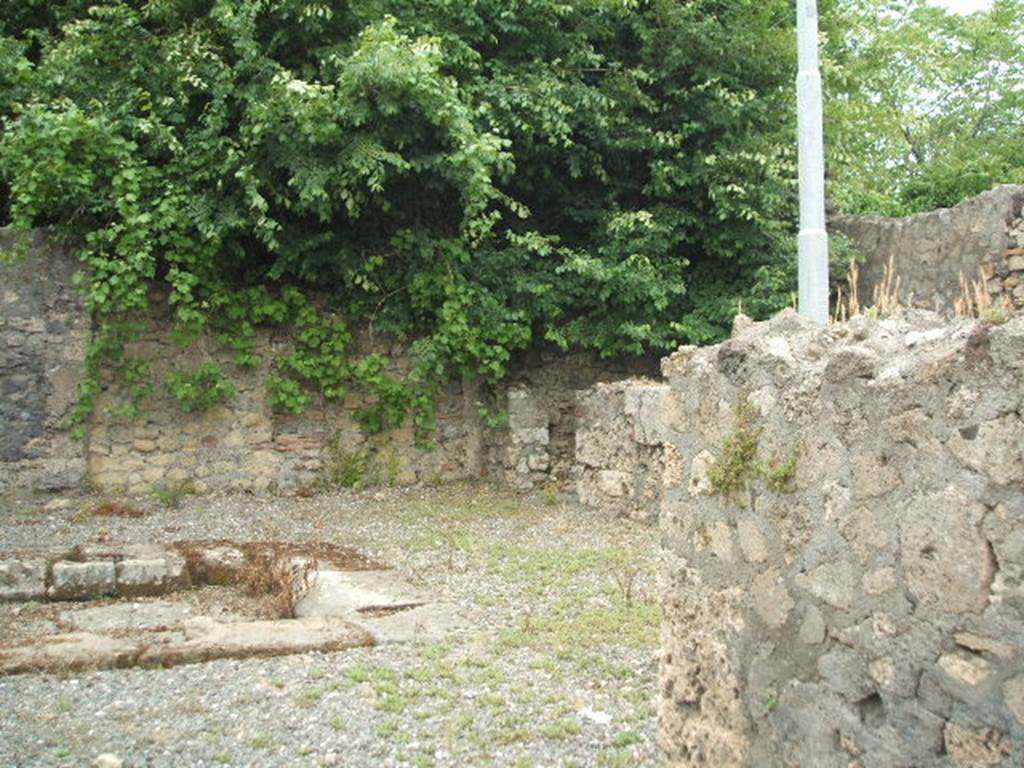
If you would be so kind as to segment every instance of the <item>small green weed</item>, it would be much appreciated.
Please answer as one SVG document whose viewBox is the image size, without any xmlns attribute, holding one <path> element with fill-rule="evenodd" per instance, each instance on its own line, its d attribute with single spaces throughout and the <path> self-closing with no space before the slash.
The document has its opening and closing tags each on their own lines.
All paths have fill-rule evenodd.
<svg viewBox="0 0 1024 768">
<path fill-rule="evenodd" d="M 363 487 L 367 480 L 370 460 L 370 453 L 365 449 L 347 450 L 341 443 L 339 438 L 333 437 L 328 442 L 325 449 L 325 458 L 323 466 L 323 473 L 328 483 L 345 488 L 358 488 Z"/>
<path fill-rule="evenodd" d="M 268 749 L 274 745 L 274 741 L 269 735 L 263 734 L 255 734 L 248 741 L 250 747 L 254 749 Z"/>
<path fill-rule="evenodd" d="M 760 458 L 760 440 L 765 428 L 754 425 L 760 413 L 745 395 L 741 395 L 736 405 L 734 429 L 724 440 L 717 456 L 708 466 L 707 475 L 713 492 L 727 499 L 733 499 L 749 491 L 755 481 L 761 480 L 769 491 L 781 493 L 792 493 L 796 491 L 795 479 L 800 446 L 795 446 L 789 456 L 784 459 L 776 457 L 766 461 Z"/>
<path fill-rule="evenodd" d="M 152 494 L 163 507 L 170 509 L 175 509 L 179 508 L 184 497 L 195 493 L 195 487 L 193 483 L 186 481 L 179 483 L 160 484 L 155 486 L 150 490 Z"/>
<path fill-rule="evenodd" d="M 581 732 L 581 727 L 577 722 L 568 718 L 560 718 L 547 724 L 541 728 L 541 734 L 547 738 L 563 740 L 578 736 Z"/>
</svg>

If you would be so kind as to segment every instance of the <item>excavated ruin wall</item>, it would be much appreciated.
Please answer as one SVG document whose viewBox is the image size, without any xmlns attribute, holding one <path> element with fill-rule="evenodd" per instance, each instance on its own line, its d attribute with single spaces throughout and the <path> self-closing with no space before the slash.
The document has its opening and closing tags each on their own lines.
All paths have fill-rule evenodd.
<svg viewBox="0 0 1024 768">
<path fill-rule="evenodd" d="M 637 379 L 600 384 L 577 393 L 575 449 L 575 484 L 577 499 L 586 506 L 644 522 L 656 522 L 661 499 L 661 477 L 664 465 L 660 429 L 663 402 L 670 389 L 664 383 Z"/>
<path fill-rule="evenodd" d="M 570 485 L 574 466 L 576 392 L 598 382 L 654 372 L 656 361 L 642 359 L 601 360 L 589 355 L 540 350 L 521 355 L 512 363 L 506 387 L 491 393 L 469 378 L 449 381 L 441 392 L 431 446 L 418 446 L 411 427 L 406 426 L 367 436 L 357 422 L 356 411 L 367 404 L 366 396 L 354 390 L 341 402 L 326 402 L 311 391 L 311 401 L 302 414 L 276 413 L 266 390 L 275 359 L 292 351 L 292 339 L 287 328 L 259 330 L 253 350 L 261 362 L 251 370 L 234 365 L 235 352 L 212 334 L 183 347 L 175 341 L 172 318 L 158 311 L 139 319 L 144 331 L 126 352 L 149 363 L 151 389 L 135 419 L 117 415 L 131 401 L 125 389 L 114 385 L 100 394 L 83 440 L 71 440 L 66 425 L 81 377 L 93 322 L 71 280 L 79 263 L 38 231 L 22 237 L 0 227 L 0 421 L 0 493 L 25 488 L 40 490 L 72 489 L 87 483 L 100 489 L 141 494 L 163 489 L 271 491 L 311 488 L 321 484 L 391 485 L 488 476 L 518 489 Z M 171 371 L 191 372 L 208 363 L 218 363 L 237 391 L 227 401 L 204 412 L 185 413 L 163 384 Z M 386 355 L 391 375 L 401 376 L 411 363 L 404 345 L 358 333 L 356 350 Z M 508 418 L 489 427 L 480 413 L 480 404 Z M 152 306 L 166 306 L 165 296 L 153 294 Z"/>
<path fill-rule="evenodd" d="M 874 288 L 882 281 L 884 271 L 891 258 L 900 281 L 900 300 L 905 304 L 952 314 L 960 294 L 960 275 L 975 281 L 983 274 L 989 290 L 996 300 L 1018 310 L 1024 307 L 1024 221 L 1022 217 L 1024 185 L 1002 185 L 952 207 L 901 218 L 874 216 L 833 216 L 829 222 L 830 230 L 848 235 L 864 254 L 865 261 L 860 267 L 859 295 L 861 304 L 870 307 Z M 842 280 L 844 275 L 833 275 L 834 280 Z"/>
<path fill-rule="evenodd" d="M 788 311 L 772 321 L 751 325 L 715 348 L 683 348 L 662 363 L 671 391 L 664 402 L 662 432 L 666 445 L 662 509 L 664 614 L 658 739 L 670 766 L 967 767 L 1024 765 L 1024 316 L 995 327 L 973 322 L 945 324 L 932 314 L 911 313 L 902 319 L 874 321 L 862 317 L 824 330 Z"/>
<path fill-rule="evenodd" d="M 80 485 L 86 474 L 85 445 L 70 439 L 62 427 L 76 398 L 91 324 L 71 280 L 77 266 L 73 258 L 38 234 L 28 238 L 17 238 L 0 227 L 0 494 L 22 486 L 54 491 Z"/>
</svg>

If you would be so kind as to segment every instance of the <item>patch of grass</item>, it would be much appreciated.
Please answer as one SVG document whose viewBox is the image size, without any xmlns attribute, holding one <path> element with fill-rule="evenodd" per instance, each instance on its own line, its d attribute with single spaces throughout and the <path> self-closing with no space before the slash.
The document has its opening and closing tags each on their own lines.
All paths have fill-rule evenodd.
<svg viewBox="0 0 1024 768">
<path fill-rule="evenodd" d="M 230 764 L 234 762 L 234 757 L 232 753 L 227 751 L 219 751 L 213 754 L 212 758 L 214 762 L 222 764 Z"/>
<path fill-rule="evenodd" d="M 574 720 L 562 717 L 545 725 L 540 729 L 540 733 L 545 737 L 550 739 L 565 740 L 579 735 L 582 730 L 580 725 Z"/>
<path fill-rule="evenodd" d="M 375 732 L 378 738 L 386 740 L 392 739 L 398 735 L 400 731 L 400 725 L 398 721 L 394 719 L 388 719 L 378 725 Z"/>
<path fill-rule="evenodd" d="M 274 745 L 273 738 L 266 734 L 254 734 L 248 741 L 249 746 L 254 749 L 268 749 Z"/>
<path fill-rule="evenodd" d="M 322 699 L 324 695 L 324 690 L 320 688 L 308 688 L 295 697 L 293 701 L 298 706 L 306 708 L 311 708 L 317 705 Z"/>
<path fill-rule="evenodd" d="M 453 482 L 444 486 L 443 491 L 430 494 L 425 498 L 412 501 L 404 500 L 401 505 L 388 509 L 388 515 L 398 522 L 428 526 L 434 529 L 442 525 L 470 525 L 476 522 L 500 519 L 516 519 L 527 520 L 538 515 L 537 511 L 518 499 L 486 486 L 459 482 Z"/>
<path fill-rule="evenodd" d="M 333 730 L 337 732 L 341 732 L 346 730 L 348 725 L 347 721 L 341 717 L 336 717 L 330 720 L 328 724 Z"/>
<path fill-rule="evenodd" d="M 195 487 L 193 483 L 185 481 L 180 483 L 162 484 L 155 485 L 151 490 L 152 494 L 163 507 L 170 509 L 175 509 L 179 508 L 184 497 L 195 493 Z"/>
<path fill-rule="evenodd" d="M 619 748 L 627 747 L 642 742 L 642 736 L 634 731 L 624 731 L 617 735 L 612 742 L 612 746 Z"/>
<path fill-rule="evenodd" d="M 356 684 L 382 682 L 395 682 L 397 679 L 397 674 L 393 668 L 378 665 L 368 664 L 361 662 L 357 662 L 344 673 L 346 678 Z"/>
<path fill-rule="evenodd" d="M 637 759 L 630 750 L 619 750 L 602 752 L 597 757 L 597 766 L 600 768 L 626 768 L 629 766 L 637 764 Z"/>
</svg>

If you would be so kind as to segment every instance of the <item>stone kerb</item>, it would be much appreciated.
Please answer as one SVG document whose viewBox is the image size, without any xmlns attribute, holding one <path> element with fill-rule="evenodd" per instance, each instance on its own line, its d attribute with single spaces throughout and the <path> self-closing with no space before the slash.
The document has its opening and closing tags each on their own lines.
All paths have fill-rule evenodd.
<svg viewBox="0 0 1024 768">
<path fill-rule="evenodd" d="M 664 614 L 658 739 L 670 766 L 1018 766 L 1024 760 L 1024 316 L 995 327 L 969 322 L 944 325 L 933 315 L 911 313 L 903 319 L 853 322 L 822 329 L 787 311 L 769 323 L 753 324 L 716 348 L 683 348 L 663 362 L 670 389 L 665 406 L 667 446 L 662 508 Z"/>
</svg>

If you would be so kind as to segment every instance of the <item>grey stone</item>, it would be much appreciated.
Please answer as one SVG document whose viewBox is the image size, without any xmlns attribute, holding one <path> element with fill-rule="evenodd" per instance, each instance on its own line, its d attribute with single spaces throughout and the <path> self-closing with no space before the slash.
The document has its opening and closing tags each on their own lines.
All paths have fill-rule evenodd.
<svg viewBox="0 0 1024 768">
<path fill-rule="evenodd" d="M 844 609 L 849 609 L 853 600 L 853 570 L 851 564 L 845 561 L 822 564 L 806 574 L 797 575 L 794 580 L 796 584 L 835 608 Z"/>
<path fill-rule="evenodd" d="M 805 610 L 804 614 L 804 618 L 799 631 L 799 637 L 801 641 L 806 644 L 813 645 L 820 644 L 824 640 L 826 632 L 826 627 L 821 613 L 814 605 L 808 605 Z"/>
<path fill-rule="evenodd" d="M 156 558 L 122 560 L 116 564 L 117 593 L 122 596 L 159 595 L 189 586 L 189 578 L 184 559 L 179 556 L 168 553 Z"/>
<path fill-rule="evenodd" d="M 193 617 L 191 609 L 186 604 L 166 602 L 119 602 L 115 604 L 64 611 L 61 615 L 61 620 L 78 630 L 97 633 L 106 633 L 118 630 L 151 630 L 176 626 Z"/>
<path fill-rule="evenodd" d="M 911 496 L 900 518 L 901 542 L 901 558 L 910 590 L 918 600 L 927 605 L 955 612 L 975 610 L 985 607 L 995 568 L 988 545 L 978 530 L 985 508 L 951 486 L 929 494 Z"/>
<path fill-rule="evenodd" d="M 754 608 L 766 625 L 772 628 L 779 628 L 784 624 L 794 603 L 788 592 L 779 572 L 775 570 L 770 570 L 756 576 L 753 581 L 751 587 Z"/>
<path fill-rule="evenodd" d="M 408 642 L 443 639 L 454 633 L 471 629 L 474 625 L 471 619 L 461 607 L 453 603 L 445 602 L 432 602 L 392 612 L 386 612 L 375 615 L 364 613 L 348 614 L 347 620 L 368 632 L 377 643 Z"/>
<path fill-rule="evenodd" d="M 50 600 L 76 600 L 91 599 L 116 594 L 116 576 L 114 561 L 71 562 L 62 561 L 54 564 L 51 569 L 51 585 L 46 592 Z"/>
<path fill-rule="evenodd" d="M 36 559 L 20 559 L 13 558 L 0 560 L 0 601 L 25 601 L 42 599 L 45 595 L 45 587 L 47 568 L 46 560 Z"/>
<path fill-rule="evenodd" d="M 363 612 L 418 606 L 431 601 L 432 596 L 423 589 L 413 586 L 393 571 L 341 571 L 323 570 L 317 572 L 311 587 L 296 601 L 295 614 L 297 618 L 317 616 L 331 616 L 340 617 Z"/>
</svg>

